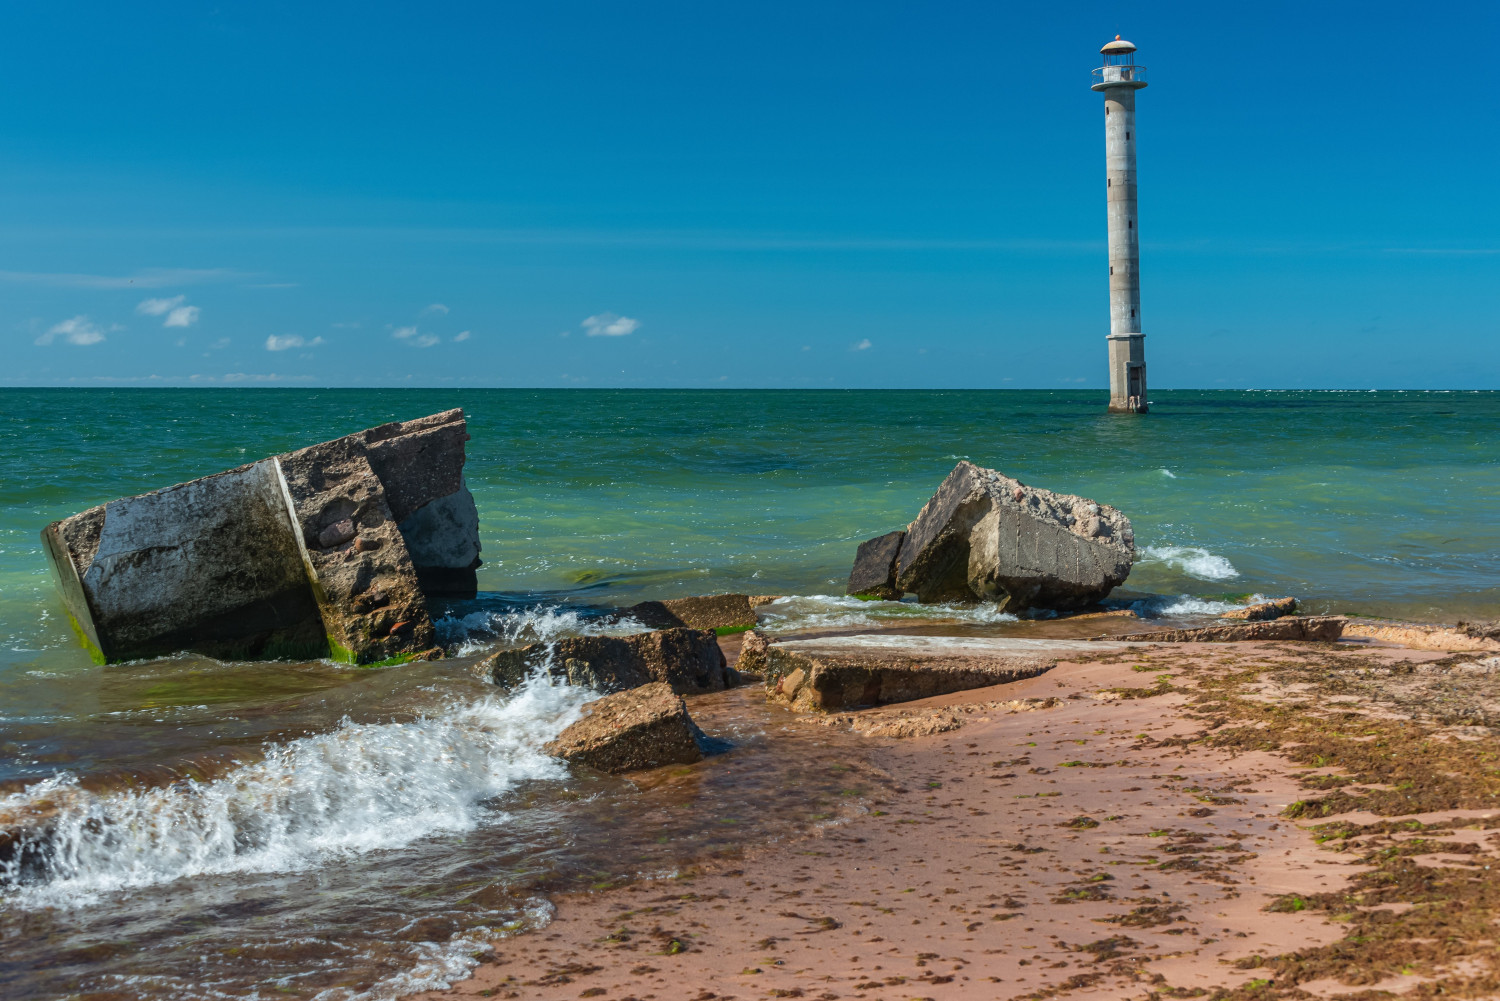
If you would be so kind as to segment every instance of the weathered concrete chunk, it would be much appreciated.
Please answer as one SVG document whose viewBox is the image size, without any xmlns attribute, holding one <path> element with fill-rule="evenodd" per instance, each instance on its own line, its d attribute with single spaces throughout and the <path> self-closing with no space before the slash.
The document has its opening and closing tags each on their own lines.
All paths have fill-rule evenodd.
<svg viewBox="0 0 1500 1001">
<path fill-rule="evenodd" d="M 767 651 L 768 666 L 764 681 L 768 698 L 804 712 L 830 712 L 857 707 L 909 701 L 1021 680 L 1048 671 L 1064 653 L 1099 654 L 1100 644 L 1074 640 L 1043 641 L 1002 637 L 968 638 L 858 634 L 849 636 L 771 643 Z"/>
<path fill-rule="evenodd" d="M 1029 487 L 998 472 L 961 461 L 908 528 L 898 554 L 896 587 L 902 592 L 915 592 L 922 602 L 995 600 L 1008 609 L 1042 608 L 1071 609 L 1097 602 L 1127 578 L 1134 558 L 1133 530 L 1122 512 L 1085 498 Z"/>
<path fill-rule="evenodd" d="M 846 587 L 846 594 L 873 597 L 885 600 L 898 600 L 903 596 L 897 585 L 897 560 L 906 532 L 902 530 L 889 533 L 866 541 L 860 544 Z"/>
<path fill-rule="evenodd" d="M 459 575 L 454 588 L 471 594 L 479 550 L 477 516 L 463 480 L 465 425 L 462 410 L 453 410 L 411 422 L 394 423 L 136 497 L 122 498 L 50 525 L 41 533 L 76 630 L 96 660 L 107 662 L 191 650 L 225 658 L 333 656 L 361 663 L 412 654 L 432 645 L 433 631 L 419 582 L 426 571 Z M 400 526 L 411 523 L 416 559 Z"/>
<path fill-rule="evenodd" d="M 567 638 L 551 643 L 536 643 L 521 648 L 497 652 L 477 662 L 473 669 L 475 675 L 496 685 L 515 687 L 539 670 L 558 680 L 607 692 L 626 690 L 655 682 L 667 683 L 678 694 L 720 691 L 735 684 L 738 678 L 730 672 L 713 631 L 675 628 L 623 637 L 589 636 Z"/>
<path fill-rule="evenodd" d="M 618 617 L 633 619 L 652 629 L 666 629 L 684 626 L 697 629 L 731 630 L 751 628 L 757 623 L 750 596 L 743 594 L 721 594 L 644 602 L 621 610 Z"/>
<path fill-rule="evenodd" d="M 1241 608 L 1233 609 L 1223 614 L 1221 618 L 1251 621 L 1266 621 L 1294 614 L 1297 608 L 1297 598 L 1288 597 L 1254 604 Z"/>
<path fill-rule="evenodd" d="M 1340 616 L 1317 616 L 1299 617 L 1291 616 L 1268 621 L 1256 621 L 1239 624 L 1179 630 L 1164 630 L 1131 634 L 1117 638 L 1124 640 L 1159 642 L 1228 642 L 1262 640 L 1310 641 L 1333 642 L 1342 637 L 1347 619 Z"/>
<path fill-rule="evenodd" d="M 434 628 L 410 558 L 362 443 L 351 436 L 284 455 L 279 460 L 288 496 L 299 525 L 306 568 L 334 659 L 355 663 L 377 662 L 434 645 Z"/>
<path fill-rule="evenodd" d="M 690 764 L 703 759 L 701 730 L 693 723 L 680 696 L 664 683 L 651 683 L 635 689 L 608 695 L 584 708 L 585 717 L 570 726 L 555 740 L 543 746 L 544 753 L 608 773 L 615 774 L 675 764 Z"/>
</svg>

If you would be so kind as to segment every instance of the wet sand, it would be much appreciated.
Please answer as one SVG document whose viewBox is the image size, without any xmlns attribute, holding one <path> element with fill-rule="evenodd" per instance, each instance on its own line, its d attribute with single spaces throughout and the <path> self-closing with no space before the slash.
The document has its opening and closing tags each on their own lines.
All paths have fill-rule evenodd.
<svg viewBox="0 0 1500 1001">
<path fill-rule="evenodd" d="M 1280 754 L 1251 751 L 1234 754 L 1184 740 L 1205 730 L 1186 690 L 1156 694 L 1150 683 L 1177 665 L 1232 667 L 1247 657 L 1298 659 L 1304 652 L 1295 644 L 1227 644 L 1150 648 L 1149 664 L 1134 655 L 1063 664 L 1036 679 L 880 710 L 890 716 L 955 716 L 961 728 L 900 741 L 873 737 L 875 760 L 897 783 L 854 821 L 661 880 L 558 899 L 556 919 L 544 930 L 501 941 L 472 979 L 422 998 L 630 999 L 871 998 L 1149 997 L 1149 991 L 1233 988 L 1257 977 L 1239 961 L 1337 942 L 1347 930 L 1316 911 L 1268 912 L 1265 906 L 1277 896 L 1335 891 L 1369 867 L 1332 855 L 1281 811 L 1307 794 L 1295 765 Z M 1368 663 L 1398 666 L 1435 661 L 1441 654 L 1381 648 L 1358 653 Z M 1317 996 L 1349 990 L 1332 980 L 1300 985 Z"/>
</svg>

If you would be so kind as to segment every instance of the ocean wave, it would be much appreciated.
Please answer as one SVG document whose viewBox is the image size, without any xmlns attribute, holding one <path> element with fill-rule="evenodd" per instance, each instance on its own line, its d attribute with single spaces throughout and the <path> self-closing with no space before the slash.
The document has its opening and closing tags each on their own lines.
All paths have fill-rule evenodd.
<svg viewBox="0 0 1500 1001">
<path fill-rule="evenodd" d="M 455 656 L 466 656 L 482 652 L 496 645 L 513 646 L 552 641 L 566 636 L 589 635 L 627 635 L 647 630 L 643 624 L 632 618 L 607 619 L 586 616 L 577 610 L 551 605 L 539 605 L 506 610 L 479 610 L 459 616 L 447 615 L 434 622 L 441 645 L 453 649 Z"/>
<path fill-rule="evenodd" d="M 758 617 L 767 630 L 777 633 L 789 633 L 828 629 L 887 626 L 915 620 L 981 624 L 1018 621 L 1015 615 L 999 611 L 994 603 L 962 604 L 923 604 L 913 601 L 871 601 L 842 596 L 807 595 L 782 597 L 757 609 Z"/>
<path fill-rule="evenodd" d="M 1210 581 L 1228 580 L 1238 577 L 1239 573 L 1227 558 L 1212 553 L 1202 547 L 1166 545 L 1162 546 L 1149 546 L 1144 549 L 1137 565 L 1162 564 L 1194 578 Z"/>
<path fill-rule="evenodd" d="M 147 789 L 93 792 L 82 789 L 71 775 L 60 775 L 0 799 L 0 819 L 39 813 L 45 818 L 0 865 L 0 899 L 24 907 L 82 905 L 108 893 L 156 885 L 202 874 L 303 871 L 331 858 L 403 846 L 435 833 L 469 830 L 497 814 L 482 804 L 522 781 L 563 777 L 565 766 L 540 752 L 542 745 L 575 719 L 593 692 L 534 678 L 508 698 L 497 695 L 454 705 L 433 715 L 402 723 L 358 724 L 348 721 L 329 732 L 271 745 L 261 760 L 237 766 L 219 778 Z"/>
</svg>

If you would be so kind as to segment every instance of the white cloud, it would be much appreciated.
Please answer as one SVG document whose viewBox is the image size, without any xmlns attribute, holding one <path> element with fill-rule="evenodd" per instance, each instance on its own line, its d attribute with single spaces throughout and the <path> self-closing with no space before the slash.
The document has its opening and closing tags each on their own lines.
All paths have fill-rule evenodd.
<svg viewBox="0 0 1500 1001">
<path fill-rule="evenodd" d="M 316 337 L 309 341 L 298 335 L 287 335 L 283 336 L 271 335 L 267 337 L 265 345 L 266 349 L 273 352 L 302 347 L 315 347 L 321 345 L 324 340 L 320 337 Z"/>
<path fill-rule="evenodd" d="M 141 315 L 158 316 L 166 314 L 182 304 L 186 298 L 183 294 L 168 298 L 148 298 L 139 303 L 136 308 L 136 312 Z"/>
<path fill-rule="evenodd" d="M 580 325 L 585 329 L 587 336 L 622 336 L 631 334 L 641 326 L 640 321 L 608 312 L 585 318 Z"/>
<path fill-rule="evenodd" d="M 196 306 L 180 306 L 170 311 L 163 327 L 188 327 L 197 322 L 200 314 L 200 308 Z"/>
<path fill-rule="evenodd" d="M 440 314 L 445 315 L 450 312 L 450 308 L 446 305 L 442 303 L 432 303 L 422 310 L 420 315 Z"/>
<path fill-rule="evenodd" d="M 456 342 L 461 342 L 469 340 L 472 336 L 472 332 L 468 330 L 463 330 L 452 339 Z"/>
<path fill-rule="evenodd" d="M 395 329 L 392 334 L 393 338 L 403 341 L 412 346 L 422 348 L 432 347 L 440 343 L 440 338 L 433 334 L 419 333 L 417 326 L 409 326 Z"/>
<path fill-rule="evenodd" d="M 851 350 L 858 351 L 862 351 L 870 349 L 872 347 L 872 343 L 867 337 L 854 345 Z"/>
<path fill-rule="evenodd" d="M 88 346 L 102 342 L 105 338 L 103 331 L 83 314 L 57 323 L 34 341 L 38 345 L 49 345 L 58 337 L 62 337 L 68 343 L 80 346 Z"/>
</svg>

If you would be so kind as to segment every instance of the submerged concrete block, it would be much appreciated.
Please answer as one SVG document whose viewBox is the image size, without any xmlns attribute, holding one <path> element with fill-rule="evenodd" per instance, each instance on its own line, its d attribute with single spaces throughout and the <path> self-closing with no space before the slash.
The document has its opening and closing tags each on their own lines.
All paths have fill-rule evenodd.
<svg viewBox="0 0 1500 1001">
<path fill-rule="evenodd" d="M 460 409 L 409 422 L 394 423 L 143 495 L 119 499 L 47 526 L 42 536 L 74 628 L 96 661 L 111 662 L 191 650 L 226 659 L 331 656 L 360 663 L 410 656 L 433 645 L 433 629 L 419 581 L 427 568 L 458 573 L 444 591 L 472 594 L 479 549 L 477 511 L 463 481 L 465 421 Z M 400 527 L 412 525 L 415 559 Z"/>
</svg>

